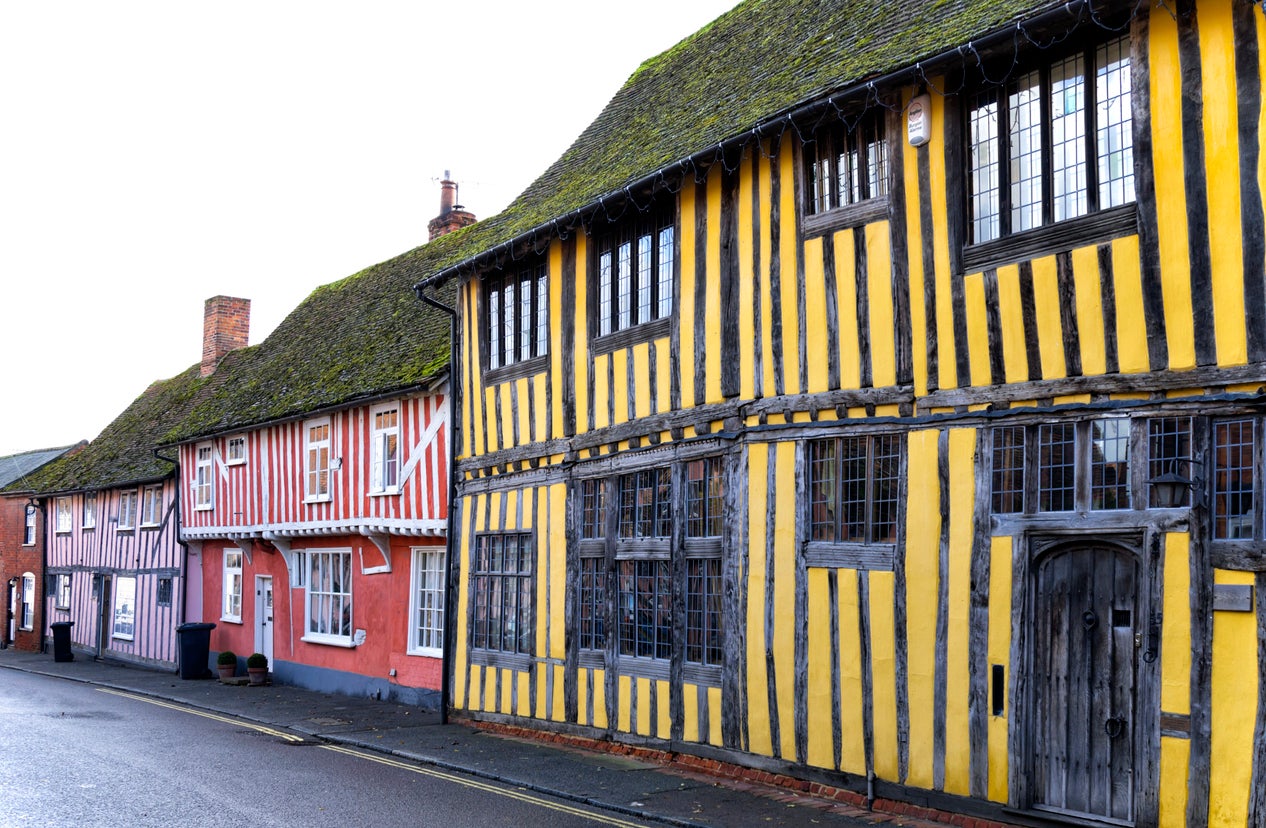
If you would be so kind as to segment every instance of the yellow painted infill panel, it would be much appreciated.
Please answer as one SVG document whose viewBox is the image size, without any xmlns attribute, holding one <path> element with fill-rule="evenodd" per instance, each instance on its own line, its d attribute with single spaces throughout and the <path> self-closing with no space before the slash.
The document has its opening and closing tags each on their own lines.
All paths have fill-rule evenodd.
<svg viewBox="0 0 1266 828">
<path fill-rule="evenodd" d="M 896 417 L 901 416 L 899 404 L 889 404 L 887 405 L 875 405 L 875 417 Z"/>
<path fill-rule="evenodd" d="M 708 229 L 706 251 L 705 312 L 705 326 L 706 348 L 705 354 L 706 402 L 715 403 L 724 401 L 721 391 L 721 288 L 720 269 L 722 177 L 720 168 L 714 168 L 708 176 L 706 215 Z"/>
<path fill-rule="evenodd" d="M 992 673 L 993 665 L 1003 665 L 1008 696 L 1004 706 L 1004 716 L 989 716 L 988 735 L 988 796 L 991 801 L 1008 802 L 1009 738 L 1008 723 L 1012 706 L 1009 699 L 1011 674 L 1010 664 L 1013 555 L 1013 538 L 1003 536 L 991 538 L 990 563 L 988 653 L 989 668 Z M 994 704 L 990 698 L 988 708 L 992 711 Z"/>
<path fill-rule="evenodd" d="M 970 384 L 974 386 L 992 385 L 987 316 L 987 308 L 983 273 L 971 273 L 963 278 L 966 312 L 966 320 L 971 373 Z"/>
<path fill-rule="evenodd" d="M 809 568 L 807 574 L 807 658 L 808 664 L 807 687 L 807 760 L 810 765 L 833 769 L 835 764 L 832 728 L 834 703 L 831 678 L 834 655 L 831 650 L 831 624 L 828 580 L 831 573 L 822 568 Z"/>
<path fill-rule="evenodd" d="M 1158 789 L 1159 807 L 1159 825 L 1163 828 L 1186 828 L 1187 787 L 1190 751 L 1190 739 L 1172 738 L 1162 736 L 1160 755 L 1160 777 Z"/>
<path fill-rule="evenodd" d="M 1012 265 L 998 268 L 998 278 L 999 310 L 1005 378 L 1010 383 L 1026 381 L 1029 375 L 1020 284 L 1020 274 L 1018 266 Z"/>
<path fill-rule="evenodd" d="M 797 251 L 798 246 L 797 209 L 794 184 L 796 177 L 793 141 L 783 140 L 778 161 L 780 165 L 780 255 L 782 330 L 782 361 L 786 394 L 802 393 L 799 383 L 799 345 L 798 274 Z"/>
<path fill-rule="evenodd" d="M 1245 315 L 1238 128 L 1237 89 L 1231 3 L 1226 0 L 1201 3 L 1199 14 L 1200 59 L 1204 101 L 1226 103 L 1203 106 L 1203 118 L 1213 307 L 1217 361 L 1222 366 L 1246 364 L 1247 360 L 1247 336 Z"/>
<path fill-rule="evenodd" d="M 609 365 L 611 358 L 611 354 L 604 354 L 593 357 L 594 371 L 594 381 L 593 385 L 594 397 L 594 429 L 604 428 L 610 425 L 609 397 L 611 390 L 609 380 Z"/>
<path fill-rule="evenodd" d="M 1190 714 L 1191 639 L 1191 627 L 1189 549 L 1189 536 L 1185 533 L 1168 533 L 1165 537 L 1162 631 L 1161 686 L 1161 711 L 1185 715 Z"/>
<path fill-rule="evenodd" d="M 938 430 L 911 431 L 908 438 L 908 490 L 906 524 L 906 577 L 908 694 L 910 714 L 908 784 L 931 790 L 933 782 L 936 636 L 939 581 L 939 541 L 941 518 L 939 505 L 938 462 Z M 871 652 L 885 653 L 876 643 Z"/>
<path fill-rule="evenodd" d="M 671 738 L 671 721 L 670 688 L 669 682 L 665 680 L 655 682 L 655 691 L 657 695 L 657 711 L 656 734 L 657 738 L 666 740 Z"/>
<path fill-rule="evenodd" d="M 580 667 L 577 671 L 577 708 L 578 712 L 577 723 L 583 726 L 594 724 L 589 720 L 588 711 L 588 706 L 590 687 L 591 670 Z M 544 696 L 543 691 L 538 694 Z M 545 675 L 542 670 L 541 676 Z"/>
<path fill-rule="evenodd" d="M 1187 211 L 1181 133 L 1182 70 L 1178 56 L 1177 23 L 1167 10 L 1152 13 L 1150 20 L 1150 102 L 1152 110 L 1152 146 L 1160 269 L 1163 289 L 1165 325 L 1170 369 L 1180 370 L 1195 367 L 1195 357 L 1188 243 Z"/>
<path fill-rule="evenodd" d="M 485 406 L 485 411 L 477 412 L 476 416 L 481 420 L 481 431 L 483 439 L 483 449 L 488 452 L 497 451 L 500 447 L 497 442 L 498 438 L 496 431 L 496 413 L 498 409 L 498 401 L 497 386 L 484 386 L 483 391 Z"/>
<path fill-rule="evenodd" d="M 594 716 L 593 727 L 606 729 L 608 725 L 606 698 L 605 670 L 595 669 L 592 673 L 592 687 L 594 695 L 594 701 L 593 706 Z"/>
<path fill-rule="evenodd" d="M 467 682 L 469 689 L 469 699 L 464 709 L 477 711 L 481 709 L 480 704 L 480 697 L 484 667 L 477 665 L 471 665 L 468 671 Z"/>
<path fill-rule="evenodd" d="M 566 486 L 560 483 L 545 489 L 550 511 L 550 534 L 548 566 L 551 601 L 538 603 L 538 607 L 548 606 L 552 636 L 549 649 L 549 658 L 561 660 L 565 657 L 565 644 L 566 626 L 564 609 L 566 590 Z"/>
<path fill-rule="evenodd" d="M 655 354 L 656 364 L 656 413 L 669 410 L 671 398 L 671 376 L 672 366 L 669 340 L 665 338 L 657 341 Z"/>
<path fill-rule="evenodd" d="M 766 662 L 765 620 L 766 580 L 767 485 L 768 459 L 773 447 L 753 442 L 747 450 L 749 488 L 748 570 L 744 574 L 747 593 L 746 642 L 746 669 L 749 747 L 752 753 L 764 756 L 773 756 L 767 692 L 763 692 L 768 685 Z"/>
<path fill-rule="evenodd" d="M 839 362 L 841 387 L 847 389 L 860 388 L 859 339 L 856 273 L 856 254 L 853 231 L 843 230 L 834 234 L 835 272 L 837 303 L 839 354 L 833 355 Z"/>
<path fill-rule="evenodd" d="M 949 199 L 935 195 L 947 193 L 946 180 L 944 134 L 945 102 L 942 95 L 930 95 L 932 102 L 931 111 L 932 140 L 926 147 L 929 156 L 930 188 L 934 238 L 933 245 L 936 288 L 936 309 L 939 375 L 941 388 L 954 388 L 961 383 L 956 374 L 956 354 L 958 348 L 966 347 L 966 343 L 956 343 L 953 321 L 952 280 L 957 277 L 950 269 L 947 209 Z M 936 88 L 946 89 L 942 77 L 928 81 Z M 970 380 L 964 376 L 960 381 L 965 384 Z"/>
<path fill-rule="evenodd" d="M 770 148 L 764 143 L 759 163 L 760 213 L 762 217 L 760 241 L 760 277 L 762 304 L 761 312 L 763 389 L 765 397 L 772 395 L 775 387 L 774 379 L 775 375 L 772 345 L 772 317 L 771 263 L 772 223 L 768 218 L 772 215 L 772 160 L 769 156 Z"/>
<path fill-rule="evenodd" d="M 1064 336 L 1060 310 L 1056 259 L 1052 255 L 1034 260 L 1032 264 L 1035 313 L 1039 338 L 1039 350 L 1041 358 L 1042 380 L 1066 377 L 1066 366 L 1064 356 Z"/>
<path fill-rule="evenodd" d="M 895 317 L 891 271 L 890 227 L 887 220 L 866 225 L 865 232 L 867 251 L 868 289 L 870 324 L 870 337 L 873 384 L 877 387 L 888 387 L 896 384 L 896 371 L 895 356 L 896 338 Z"/>
<path fill-rule="evenodd" d="M 640 735 L 651 735 L 651 693 L 656 685 L 649 679 L 640 677 L 636 679 L 637 691 L 637 712 L 636 733 Z"/>
<path fill-rule="evenodd" d="M 499 679 L 500 697 L 496 712 L 511 714 L 515 713 L 512 703 L 515 684 L 518 675 L 517 671 L 508 668 L 500 671 Z"/>
<path fill-rule="evenodd" d="M 794 717 L 795 703 L 795 672 L 794 657 L 797 620 L 795 606 L 795 536 L 797 505 L 795 494 L 795 443 L 784 442 L 776 444 L 777 465 L 776 492 L 770 495 L 774 502 L 775 537 L 774 594 L 774 636 L 773 641 L 775 673 L 771 680 L 776 681 L 779 724 L 782 757 L 796 757 Z"/>
<path fill-rule="evenodd" d="M 1257 712 L 1258 682 L 1262 674 L 1257 657 L 1257 629 L 1255 612 L 1221 612 L 1213 613 L 1213 665 L 1212 669 L 1209 818 L 1209 826 L 1239 826 L 1248 824 L 1247 801 L 1251 788 L 1254 751 L 1253 738 Z M 1249 572 L 1214 571 L 1215 584 L 1254 585 L 1256 574 Z"/>
<path fill-rule="evenodd" d="M 535 378 L 532 383 L 532 388 L 534 396 L 534 418 L 535 440 L 540 441 L 546 439 L 548 425 L 552 418 L 552 414 L 547 403 L 547 389 L 551 378 L 542 375 Z M 525 437 L 525 441 L 532 438 L 532 432 L 528 432 Z"/>
<path fill-rule="evenodd" d="M 628 412 L 629 362 L 627 349 L 618 349 L 611 354 L 613 385 L 611 389 L 613 400 L 614 416 L 611 425 L 623 423 L 629 421 Z"/>
<path fill-rule="evenodd" d="M 1142 293 L 1138 236 L 1129 236 L 1112 241 L 1112 262 L 1115 305 L 1118 364 L 1121 373 L 1140 373 L 1149 370 L 1147 333 Z"/>
<path fill-rule="evenodd" d="M 699 731 L 698 698 L 698 685 L 683 683 L 683 740 L 687 742 L 701 742 Z"/>
<path fill-rule="evenodd" d="M 1099 269 L 1097 248 L 1092 246 L 1075 249 L 1071 255 L 1075 293 L 1075 303 L 1082 370 L 1084 375 L 1100 375 L 1106 372 L 1106 355 L 1101 294 L 1101 281 Z"/>
<path fill-rule="evenodd" d="M 858 570 L 838 570 L 840 649 L 839 657 L 840 683 L 839 705 L 842 734 L 841 759 L 840 770 L 859 775 L 866 774 L 863 711 L 867 701 L 863 694 L 858 581 Z"/>
<path fill-rule="evenodd" d="M 914 392 L 917 397 L 926 394 L 928 387 L 928 366 L 926 342 L 927 318 L 930 311 L 925 304 L 925 275 L 923 271 L 922 244 L 923 246 L 919 193 L 918 150 L 905 140 L 897 142 L 904 155 L 903 164 L 906 211 L 905 224 L 907 239 L 907 261 L 909 276 L 909 294 L 912 337 L 912 359 Z M 903 90 L 903 105 L 908 104 L 912 90 Z"/>
<path fill-rule="evenodd" d="M 566 670 L 562 665 L 555 664 L 551 667 L 554 677 L 553 696 L 551 700 L 551 709 L 550 720 L 558 722 L 565 721 L 566 715 L 564 695 Z"/>
<path fill-rule="evenodd" d="M 828 390 L 828 361 L 831 357 L 827 352 L 828 340 L 823 258 L 823 238 L 807 239 L 804 245 L 805 288 L 806 302 L 807 365 L 808 393 L 820 393 Z"/>
<path fill-rule="evenodd" d="M 702 255 L 702 251 L 697 252 L 695 209 L 704 209 L 704 205 L 697 205 L 696 188 L 688 183 L 682 187 L 679 194 L 681 239 L 679 261 L 680 283 L 680 308 L 678 314 L 679 326 L 679 366 L 682 409 L 694 407 L 702 402 L 694 398 L 694 357 L 696 345 L 694 334 L 696 274 L 696 255 Z"/>
<path fill-rule="evenodd" d="M 1062 405 L 1083 404 L 1088 404 L 1093 400 L 1092 395 L 1088 394 L 1068 394 L 1066 395 L 1057 395 L 1052 398 L 1054 405 L 1058 406 Z"/>
<path fill-rule="evenodd" d="M 631 677 L 622 675 L 617 678 L 617 689 L 618 697 L 616 701 L 617 717 L 617 729 L 622 732 L 631 732 L 631 707 L 630 702 L 632 682 Z"/>
<path fill-rule="evenodd" d="M 869 608 L 871 621 L 871 642 L 873 689 L 874 762 L 876 775 L 884 780 L 895 781 L 898 775 L 895 654 L 894 577 L 891 572 L 872 571 L 869 576 L 870 582 Z"/>
<path fill-rule="evenodd" d="M 536 718 L 544 720 L 550 718 L 550 700 L 547 694 L 547 665 L 538 663 L 536 669 L 532 671 L 535 682 L 536 708 L 531 714 Z M 577 671 L 583 674 L 584 671 Z"/>
<path fill-rule="evenodd" d="M 632 368 L 635 392 L 635 415 L 639 418 L 645 417 L 652 413 L 650 407 L 651 397 L 649 364 L 650 360 L 650 343 L 641 343 L 633 347 L 632 351 L 633 357 Z"/>
<path fill-rule="evenodd" d="M 583 433 L 589 429 L 587 418 L 588 406 L 588 368 L 590 359 L 588 349 L 587 255 L 588 237 L 584 232 L 578 232 L 576 237 L 575 322 L 572 333 L 575 353 L 574 364 L 574 376 L 567 381 L 572 382 L 575 393 L 576 432 Z M 561 393 L 555 396 L 555 405 L 561 407 L 563 397 Z M 557 434 L 562 435 L 561 429 Z"/>
<path fill-rule="evenodd" d="M 530 440 L 532 423 L 529 416 L 531 412 L 529 403 L 530 395 L 534 394 L 534 386 L 541 383 L 532 382 L 527 378 L 521 378 L 515 382 L 518 402 L 515 413 L 518 423 L 517 431 L 518 437 L 517 444 L 527 444 Z M 514 431 L 510 431 L 512 440 L 514 436 Z"/>
<path fill-rule="evenodd" d="M 970 796 L 970 764 L 971 746 L 969 713 L 970 697 L 970 660 L 971 558 L 975 496 L 975 473 L 974 460 L 977 430 L 973 428 L 951 429 L 949 441 L 950 476 L 949 487 L 950 509 L 950 550 L 948 580 L 949 612 L 947 660 L 945 792 Z"/>
<path fill-rule="evenodd" d="M 526 380 L 521 379 L 513 382 L 503 382 L 497 386 L 498 392 L 497 398 L 500 409 L 500 427 L 499 444 L 502 449 L 509 448 L 515 445 L 514 435 L 516 430 L 521 434 L 526 426 L 526 411 L 520 409 L 526 409 Z M 513 401 L 511 390 L 512 383 L 515 387 L 522 405 L 516 406 Z"/>
<path fill-rule="evenodd" d="M 531 672 L 527 671 L 520 671 L 515 674 L 517 682 L 517 707 L 516 714 L 525 717 L 532 717 L 530 687 Z"/>
<path fill-rule="evenodd" d="M 737 210 L 739 300 L 739 363 L 740 399 L 754 399 L 755 332 L 759 323 L 754 314 L 753 261 L 752 203 L 753 191 L 757 183 L 754 179 L 751 162 L 753 149 L 750 145 L 744 153 L 739 173 L 739 186 Z"/>
<path fill-rule="evenodd" d="M 719 687 L 708 687 L 707 694 L 709 709 L 716 712 L 709 717 L 709 728 L 708 741 L 712 746 L 722 746 L 722 734 L 721 725 L 722 695 Z"/>
</svg>

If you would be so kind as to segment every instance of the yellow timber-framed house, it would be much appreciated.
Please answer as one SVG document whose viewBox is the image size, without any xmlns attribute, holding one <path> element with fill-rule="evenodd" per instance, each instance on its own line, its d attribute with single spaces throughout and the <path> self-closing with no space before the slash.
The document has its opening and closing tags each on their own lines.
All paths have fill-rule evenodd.
<svg viewBox="0 0 1266 828">
<path fill-rule="evenodd" d="M 1266 826 L 1266 236 L 1262 192 L 1263 9 L 1245 0 L 1122 2 L 750 0 L 640 67 L 578 140 L 502 214 L 467 229 L 419 281 L 421 297 L 455 281 L 455 446 L 447 706 L 463 717 L 666 749 L 980 817 L 1027 824 Z"/>
</svg>

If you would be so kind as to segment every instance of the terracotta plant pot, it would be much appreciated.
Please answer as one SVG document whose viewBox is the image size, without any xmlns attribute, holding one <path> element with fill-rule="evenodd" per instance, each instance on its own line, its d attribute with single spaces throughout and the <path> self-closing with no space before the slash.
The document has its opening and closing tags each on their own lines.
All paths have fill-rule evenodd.
<svg viewBox="0 0 1266 828">
<path fill-rule="evenodd" d="M 248 668 L 248 673 L 250 681 L 250 685 L 255 686 L 261 686 L 267 683 L 268 668 Z"/>
<path fill-rule="evenodd" d="M 236 669 L 236 665 L 217 665 L 218 674 L 221 681 L 225 681 L 235 677 Z"/>
</svg>

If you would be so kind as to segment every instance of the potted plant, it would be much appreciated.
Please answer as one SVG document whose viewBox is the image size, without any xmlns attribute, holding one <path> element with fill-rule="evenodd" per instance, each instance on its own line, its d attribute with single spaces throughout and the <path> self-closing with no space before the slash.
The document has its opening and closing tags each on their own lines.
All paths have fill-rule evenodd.
<svg viewBox="0 0 1266 828">
<path fill-rule="evenodd" d="M 264 685 L 266 682 L 268 671 L 268 658 L 261 653 L 256 652 L 251 654 L 247 659 L 246 663 L 251 685 L 255 686 Z"/>
<path fill-rule="evenodd" d="M 234 678 L 237 664 L 237 656 L 232 650 L 226 650 L 220 652 L 217 657 L 217 668 L 219 675 L 219 680 L 224 681 Z"/>
</svg>

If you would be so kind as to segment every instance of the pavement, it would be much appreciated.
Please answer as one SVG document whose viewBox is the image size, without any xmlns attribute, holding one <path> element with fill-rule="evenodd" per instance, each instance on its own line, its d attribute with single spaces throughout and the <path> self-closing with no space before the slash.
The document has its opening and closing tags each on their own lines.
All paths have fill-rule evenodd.
<svg viewBox="0 0 1266 828">
<path fill-rule="evenodd" d="M 0 667 L 131 692 L 298 734 L 307 739 L 365 749 L 640 818 L 687 828 L 703 826 L 859 826 L 892 825 L 928 828 L 939 823 L 878 811 L 765 784 L 724 778 L 643 759 L 494 732 L 458 719 L 441 725 L 439 715 L 405 705 L 276 685 L 258 687 L 224 684 L 214 679 L 182 681 L 176 673 L 99 660 L 77 653 L 73 662 L 55 662 L 52 655 L 8 649 L 0 650 Z"/>
</svg>

